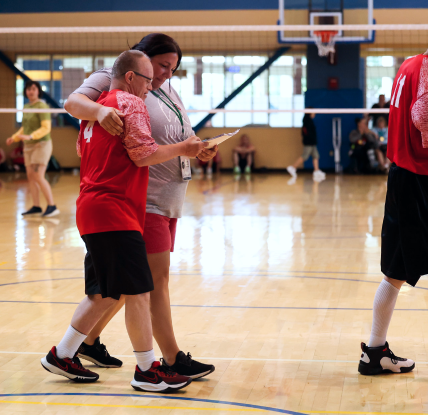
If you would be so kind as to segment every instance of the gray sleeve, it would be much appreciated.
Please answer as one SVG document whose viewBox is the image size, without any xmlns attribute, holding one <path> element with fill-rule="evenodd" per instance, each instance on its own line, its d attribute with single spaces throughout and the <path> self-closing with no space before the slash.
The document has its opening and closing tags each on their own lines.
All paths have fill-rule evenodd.
<svg viewBox="0 0 428 415">
<path fill-rule="evenodd" d="M 82 94 L 94 101 L 97 101 L 102 92 L 110 90 L 111 78 L 111 68 L 103 68 L 91 74 L 80 87 L 76 89 L 73 93 L 76 94 Z"/>
</svg>

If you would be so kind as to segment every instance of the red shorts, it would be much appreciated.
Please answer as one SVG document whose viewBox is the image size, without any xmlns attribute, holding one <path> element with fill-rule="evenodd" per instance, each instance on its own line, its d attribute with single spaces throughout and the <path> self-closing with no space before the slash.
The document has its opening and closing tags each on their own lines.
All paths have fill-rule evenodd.
<svg viewBox="0 0 428 415">
<path fill-rule="evenodd" d="M 153 254 L 167 251 L 174 252 L 174 247 L 177 222 L 177 218 L 169 218 L 158 214 L 146 213 L 143 237 L 144 241 L 145 241 L 147 254 Z"/>
</svg>

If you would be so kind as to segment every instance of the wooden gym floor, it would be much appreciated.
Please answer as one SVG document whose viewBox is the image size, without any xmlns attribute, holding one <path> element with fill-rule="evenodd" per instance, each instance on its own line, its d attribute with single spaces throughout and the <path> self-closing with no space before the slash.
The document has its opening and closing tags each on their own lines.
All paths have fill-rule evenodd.
<svg viewBox="0 0 428 415">
<path fill-rule="evenodd" d="M 175 253 L 172 258 L 170 290 L 175 331 L 182 350 L 200 360 L 216 364 L 216 371 L 209 377 L 195 382 L 175 395 L 138 394 L 130 386 L 135 364 L 131 346 L 125 330 L 123 311 L 118 314 L 101 336 L 111 354 L 125 360 L 121 369 L 98 369 L 101 381 L 87 385 L 76 384 L 42 370 L 40 359 L 61 338 L 83 293 L 83 266 L 84 249 L 75 225 L 75 202 L 78 192 L 78 176 L 71 174 L 49 174 L 61 215 L 50 220 L 22 219 L 20 214 L 30 203 L 24 175 L 0 174 L 0 414 L 133 414 L 144 408 L 146 414 L 173 414 L 273 412 L 292 414 L 414 414 L 428 412 L 427 300 L 428 281 L 424 276 L 415 290 L 405 286 L 400 294 L 388 337 L 392 350 L 398 355 L 416 359 L 416 369 L 409 374 L 363 377 L 357 371 L 361 341 L 368 341 L 373 296 L 380 280 L 380 234 L 387 177 L 379 176 L 356 177 L 328 175 L 325 182 L 315 184 L 309 175 L 300 175 L 295 185 L 287 185 L 287 175 L 262 175 L 236 181 L 230 174 L 211 180 L 193 180 L 189 187 L 183 217 L 179 222 Z"/>
</svg>

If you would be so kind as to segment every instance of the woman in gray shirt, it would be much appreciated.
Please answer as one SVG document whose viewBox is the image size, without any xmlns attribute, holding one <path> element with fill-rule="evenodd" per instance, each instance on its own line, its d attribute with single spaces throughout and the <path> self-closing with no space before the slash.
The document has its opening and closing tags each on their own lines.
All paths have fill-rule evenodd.
<svg viewBox="0 0 428 415">
<path fill-rule="evenodd" d="M 173 331 L 168 285 L 169 277 L 170 252 L 173 252 L 177 219 L 181 216 L 182 208 L 189 178 L 182 165 L 186 165 L 188 160 L 177 158 L 150 168 L 144 238 L 155 288 L 151 293 L 151 309 L 153 334 L 163 354 L 162 364 L 173 371 L 195 379 L 205 376 L 214 371 L 214 366 L 201 363 L 192 359 L 190 353 L 186 354 L 179 350 Z M 182 102 L 176 91 L 167 82 L 180 64 L 182 53 L 177 43 L 169 36 L 162 34 L 149 34 L 132 48 L 144 52 L 150 57 L 154 72 L 153 91 L 148 96 L 145 103 L 149 111 L 152 135 L 157 144 L 163 145 L 181 142 L 194 134 Z M 92 121 L 98 121 L 102 127 L 112 135 L 120 135 L 122 131 L 121 113 L 116 109 L 102 106 L 96 102 L 102 92 L 110 89 L 111 75 L 111 68 L 104 68 L 94 73 L 70 96 L 65 105 L 65 109 L 76 118 Z M 100 343 L 99 337 L 102 330 L 123 305 L 123 300 L 104 315 L 79 349 L 79 357 L 89 360 L 103 367 L 120 367 L 123 362 L 109 355 L 104 345 Z M 217 148 L 210 150 L 206 149 L 197 157 L 203 161 L 208 161 L 216 155 Z"/>
</svg>

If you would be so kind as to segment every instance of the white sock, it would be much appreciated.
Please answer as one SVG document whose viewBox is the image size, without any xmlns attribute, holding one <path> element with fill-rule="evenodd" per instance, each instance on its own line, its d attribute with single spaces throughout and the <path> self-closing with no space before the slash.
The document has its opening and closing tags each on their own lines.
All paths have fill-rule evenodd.
<svg viewBox="0 0 428 415">
<path fill-rule="evenodd" d="M 398 295 L 400 290 L 395 287 L 384 279 L 380 284 L 375 294 L 373 308 L 373 320 L 371 334 L 368 346 L 371 347 L 379 347 L 385 345 L 388 328 L 392 317 Z"/>
<path fill-rule="evenodd" d="M 137 362 L 137 364 L 141 371 L 146 371 L 150 369 L 152 365 L 152 363 L 156 360 L 155 357 L 154 351 L 152 348 L 150 351 L 142 352 L 134 352 Z"/>
<path fill-rule="evenodd" d="M 61 359 L 66 358 L 73 358 L 79 347 L 85 339 L 86 339 L 87 335 L 81 333 L 75 329 L 70 325 L 67 330 L 64 336 L 56 348 L 57 353 L 57 357 Z"/>
</svg>

